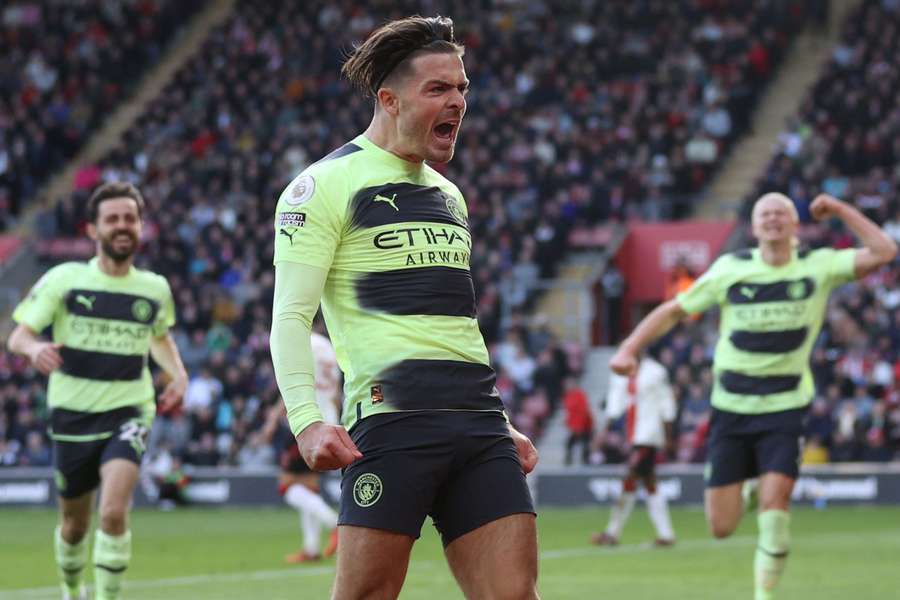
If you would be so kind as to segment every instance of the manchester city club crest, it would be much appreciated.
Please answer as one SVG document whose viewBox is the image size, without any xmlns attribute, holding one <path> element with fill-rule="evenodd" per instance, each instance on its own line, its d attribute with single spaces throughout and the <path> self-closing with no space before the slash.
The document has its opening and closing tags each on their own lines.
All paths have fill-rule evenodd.
<svg viewBox="0 0 900 600">
<path fill-rule="evenodd" d="M 467 225 L 467 219 L 459 201 L 455 198 L 449 195 L 445 195 L 447 209 L 454 220 L 459 224 L 464 227 Z"/>
<path fill-rule="evenodd" d="M 145 322 L 149 321 L 153 311 L 152 305 L 146 299 L 137 299 L 132 305 L 132 315 L 140 322 Z"/>
<path fill-rule="evenodd" d="M 379 477 L 372 473 L 366 473 L 359 476 L 353 486 L 353 498 L 357 505 L 364 508 L 374 505 L 381 497 L 383 488 L 382 483 Z"/>
<path fill-rule="evenodd" d="M 789 284 L 787 291 L 789 298 L 796 300 L 804 298 L 806 295 L 806 283 L 802 280 L 798 280 L 800 281 L 795 281 Z"/>
</svg>

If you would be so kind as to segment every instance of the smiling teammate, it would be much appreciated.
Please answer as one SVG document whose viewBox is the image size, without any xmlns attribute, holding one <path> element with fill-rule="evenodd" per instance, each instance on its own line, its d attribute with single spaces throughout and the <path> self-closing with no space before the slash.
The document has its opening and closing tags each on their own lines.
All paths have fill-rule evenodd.
<svg viewBox="0 0 900 600">
<path fill-rule="evenodd" d="M 128 528 L 128 513 L 147 434 L 155 412 L 154 390 L 147 364 L 148 351 L 172 379 L 159 400 L 169 410 L 181 401 L 188 378 L 169 330 L 174 323 L 174 306 L 168 283 L 162 276 L 132 267 L 141 234 L 144 201 L 138 189 L 128 183 L 106 183 L 93 192 L 88 204 L 88 235 L 96 242 L 97 256 L 88 263 L 67 262 L 47 271 L 12 315 L 18 325 L 9 338 L 9 350 L 27 356 L 36 369 L 49 376 L 48 397 L 61 522 L 55 531 L 54 546 L 65 598 L 87 598 L 81 576 L 87 560 L 86 536 L 94 503 L 94 490 L 100 485 L 99 520 L 93 547 L 95 600 L 113 600 L 119 597 L 121 578 L 131 559 L 131 534 Z M 42 331 L 52 325 L 52 342 L 39 337 Z"/>
<path fill-rule="evenodd" d="M 652 311 L 627 338 L 610 361 L 611 370 L 624 376 L 635 373 L 638 353 L 689 314 L 700 313 L 717 304 L 721 310 L 719 340 L 715 350 L 714 363 L 713 411 L 710 426 L 705 501 L 708 524 L 715 538 L 725 538 L 734 531 L 742 514 L 742 483 L 759 475 L 759 533 L 754 570 L 756 600 L 770 600 L 781 575 L 790 548 L 789 502 L 798 471 L 801 436 L 806 412 L 815 391 L 809 365 L 810 353 L 821 327 L 831 290 L 893 261 L 898 246 L 875 224 L 850 205 L 822 193 L 810 206 L 812 216 L 818 220 L 837 217 L 862 240 L 864 248 L 802 250 L 796 249 L 797 213 L 792 201 L 785 195 L 771 192 L 758 199 L 752 211 L 752 229 L 759 248 L 723 255 L 686 291 Z"/>
<path fill-rule="evenodd" d="M 475 312 L 475 298 L 469 264 L 471 246 L 466 206 L 458 188 L 425 163 L 450 161 L 465 109 L 468 82 L 462 60 L 463 48 L 454 41 L 451 19 L 412 17 L 386 23 L 357 48 L 342 69 L 346 77 L 375 100 L 374 116 L 367 130 L 299 175 L 283 192 L 277 207 L 275 252 L 276 286 L 271 346 L 278 381 L 303 458 L 316 470 L 344 468 L 339 523 L 339 549 L 333 599 L 397 598 L 405 578 L 411 549 L 428 514 L 442 537 L 448 562 L 466 597 L 536 599 L 537 547 L 534 509 L 524 478 L 538 460 L 533 444 L 507 423 Z M 325 424 L 316 406 L 308 335 L 319 300 L 345 378 L 344 427 Z"/>
</svg>

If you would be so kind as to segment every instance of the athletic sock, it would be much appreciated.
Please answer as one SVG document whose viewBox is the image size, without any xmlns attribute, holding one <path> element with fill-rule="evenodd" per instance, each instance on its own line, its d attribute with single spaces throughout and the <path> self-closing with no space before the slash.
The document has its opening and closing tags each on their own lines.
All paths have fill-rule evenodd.
<svg viewBox="0 0 900 600">
<path fill-rule="evenodd" d="M 321 530 L 322 526 L 319 519 L 308 511 L 300 511 L 301 523 L 301 528 L 303 536 L 303 550 L 309 556 L 317 556 L 321 554 Z"/>
<path fill-rule="evenodd" d="M 301 511 L 307 512 L 316 517 L 321 524 L 332 530 L 337 524 L 337 515 L 318 494 L 300 484 L 294 484 L 289 487 L 285 495 L 285 501 L 291 506 Z"/>
<path fill-rule="evenodd" d="M 98 528 L 96 531 L 93 555 L 94 565 L 95 600 L 118 600 L 120 592 L 122 577 L 129 564 L 131 556 L 131 531 L 126 531 L 123 535 L 115 536 L 107 534 Z"/>
<path fill-rule="evenodd" d="M 636 493 L 623 491 L 619 499 L 611 510 L 610 519 L 606 532 L 609 536 L 618 539 L 628 519 L 636 501 Z"/>
<path fill-rule="evenodd" d="M 755 600 L 773 600 L 774 589 L 777 585 L 785 567 L 790 545 L 790 516 L 788 512 L 781 510 L 768 510 L 760 513 L 758 517 L 758 544 L 755 556 L 754 566 L 755 584 Z"/>
<path fill-rule="evenodd" d="M 61 527 L 57 526 L 54 532 L 54 542 L 55 558 L 61 581 L 61 585 L 64 593 L 76 598 L 81 595 L 83 570 L 87 561 L 87 542 L 86 537 L 76 544 L 70 544 L 63 539 L 61 533 Z"/>
<path fill-rule="evenodd" d="M 646 501 L 649 514 L 657 533 L 657 537 L 664 540 L 673 540 L 675 536 L 671 522 L 666 497 L 659 491 L 648 495 Z"/>
</svg>

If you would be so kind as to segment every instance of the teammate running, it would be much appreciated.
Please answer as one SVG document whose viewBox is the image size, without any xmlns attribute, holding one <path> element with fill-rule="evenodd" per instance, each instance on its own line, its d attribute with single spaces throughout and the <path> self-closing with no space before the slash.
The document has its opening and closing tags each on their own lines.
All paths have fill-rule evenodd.
<svg viewBox="0 0 900 600">
<path fill-rule="evenodd" d="M 636 371 L 638 353 L 689 314 L 700 313 L 717 304 L 721 309 L 719 342 L 716 346 L 705 498 L 707 518 L 711 532 L 719 539 L 732 534 L 742 515 L 742 483 L 759 475 L 759 538 L 754 567 L 756 600 L 770 600 L 781 575 L 790 549 L 789 504 L 798 469 L 803 422 L 815 389 L 809 365 L 810 354 L 822 324 L 830 291 L 841 284 L 866 275 L 891 262 L 898 252 L 895 242 L 853 206 L 821 193 L 809 207 L 815 220 L 837 217 L 863 242 L 863 248 L 838 250 L 827 248 L 809 250 L 796 248 L 798 216 L 792 200 L 781 193 L 768 193 L 755 203 L 752 214 L 752 229 L 759 247 L 721 256 L 690 289 L 656 308 L 637 326 L 610 361 L 610 367 L 619 374 L 630 375 Z"/>
<path fill-rule="evenodd" d="M 54 545 L 64 598 L 87 598 L 81 575 L 87 561 L 87 540 L 95 489 L 100 485 L 99 518 L 93 548 L 95 600 L 118 599 L 123 574 L 131 559 L 131 534 L 128 528 L 128 514 L 146 439 L 155 411 L 154 390 L 147 364 L 148 352 L 172 379 L 159 398 L 164 409 L 171 409 L 181 401 L 188 378 L 169 330 L 175 320 L 172 294 L 164 277 L 132 267 L 139 245 L 145 200 L 131 183 L 106 183 L 93 192 L 88 204 L 88 235 L 96 242 L 97 256 L 88 263 L 66 262 L 47 271 L 12 315 L 18 324 L 8 340 L 9 350 L 27 356 L 36 369 L 49 376 L 48 396 L 61 524 L 55 529 Z M 39 334 L 52 325 L 52 342 Z"/>
</svg>

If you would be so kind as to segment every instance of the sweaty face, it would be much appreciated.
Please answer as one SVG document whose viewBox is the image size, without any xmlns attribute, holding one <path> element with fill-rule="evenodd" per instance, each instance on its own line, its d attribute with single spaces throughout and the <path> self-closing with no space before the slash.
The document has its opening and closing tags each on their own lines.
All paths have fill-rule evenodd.
<svg viewBox="0 0 900 600">
<path fill-rule="evenodd" d="M 138 250 L 142 226 L 136 202 L 132 198 L 124 197 L 105 200 L 99 204 L 96 223 L 89 225 L 89 233 L 92 238 L 100 242 L 102 252 L 117 262 L 122 262 L 130 258 Z"/>
<path fill-rule="evenodd" d="M 768 195 L 761 198 L 754 207 L 752 215 L 752 226 L 754 236 L 761 242 L 777 242 L 791 240 L 796 234 L 798 224 L 796 214 L 790 201 L 786 196 L 776 195 Z"/>
<path fill-rule="evenodd" d="M 404 151 L 410 160 L 425 160 L 433 162 L 447 162 L 452 158 L 460 125 L 466 109 L 465 95 L 468 89 L 468 82 L 461 57 L 454 53 L 440 53 L 417 56 L 412 61 L 411 72 L 398 87 L 399 110 L 397 117 L 397 125 Z"/>
</svg>

